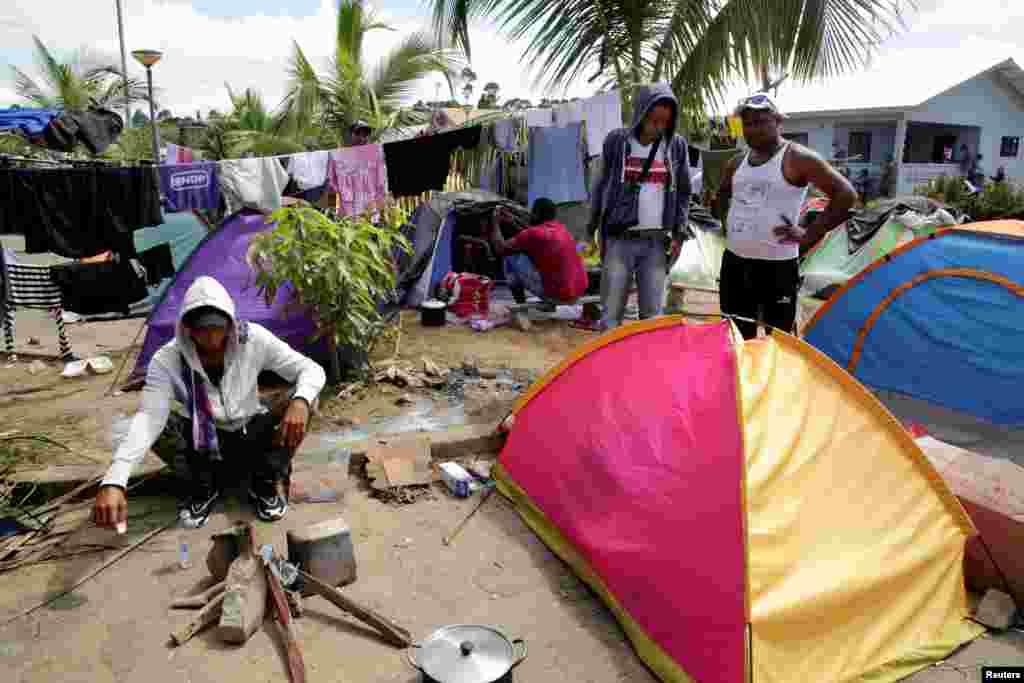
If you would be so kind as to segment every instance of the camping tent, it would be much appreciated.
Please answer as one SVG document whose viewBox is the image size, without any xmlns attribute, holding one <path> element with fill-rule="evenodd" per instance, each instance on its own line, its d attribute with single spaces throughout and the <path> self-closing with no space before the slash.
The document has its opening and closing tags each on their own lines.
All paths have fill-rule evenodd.
<svg viewBox="0 0 1024 683">
<path fill-rule="evenodd" d="M 209 234 L 193 252 L 155 306 L 147 321 L 148 328 L 143 347 L 131 376 L 132 380 L 144 378 L 150 358 L 160 347 L 173 338 L 180 308 L 186 292 L 197 277 L 204 275 L 213 277 L 223 285 L 234 299 L 237 317 L 264 326 L 292 346 L 327 364 L 323 359 L 326 354 L 325 343 L 311 344 L 310 339 L 315 330 L 314 323 L 307 313 L 288 306 L 294 292 L 290 286 L 282 287 L 269 307 L 256 285 L 256 275 L 247 258 L 251 240 L 256 235 L 274 228 L 262 214 L 245 210 L 231 217 L 217 230 Z"/>
<path fill-rule="evenodd" d="M 161 225 L 138 230 L 133 233 L 133 240 L 137 253 L 165 243 L 170 246 L 175 272 L 179 271 L 191 254 L 208 234 L 209 230 L 203 220 L 192 211 L 163 213 L 164 220 Z M 170 277 L 161 281 L 157 286 L 149 288 L 150 296 L 130 306 L 132 313 L 148 313 L 159 300 L 174 278 Z"/>
<path fill-rule="evenodd" d="M 940 659 L 984 630 L 970 621 L 962 568 L 965 542 L 975 531 L 970 519 L 900 424 L 856 381 L 807 344 L 782 333 L 744 343 L 730 322 L 689 326 L 679 318 L 665 317 L 626 326 L 589 342 L 532 386 L 514 407 L 511 431 L 494 472 L 501 492 L 509 497 L 528 525 L 598 593 L 617 617 L 642 659 L 663 681 L 821 681 L 893 681 Z"/>
<path fill-rule="evenodd" d="M 984 454 L 1014 459 L 1024 466 L 1024 404 L 1019 397 L 1024 381 L 1024 221 L 997 221 L 949 227 L 908 243 L 868 266 L 831 297 L 804 328 L 803 337 L 874 391 L 887 406 L 902 419 L 922 423 L 935 438 Z"/>
</svg>

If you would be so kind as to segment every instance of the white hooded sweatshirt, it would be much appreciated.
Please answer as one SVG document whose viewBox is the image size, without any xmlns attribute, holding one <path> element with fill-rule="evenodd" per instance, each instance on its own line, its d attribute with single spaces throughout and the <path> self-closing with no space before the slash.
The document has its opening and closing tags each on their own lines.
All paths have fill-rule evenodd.
<svg viewBox="0 0 1024 683">
<path fill-rule="evenodd" d="M 141 408 L 134 418 L 127 436 L 116 451 L 111 465 L 102 483 L 125 487 L 133 468 L 153 445 L 165 428 L 174 399 L 187 405 L 187 392 L 183 376 L 183 362 L 196 371 L 206 384 L 217 429 L 227 431 L 242 430 L 252 417 L 268 411 L 259 401 L 257 379 L 262 370 L 272 371 L 294 385 L 293 398 L 304 398 L 312 408 L 326 381 L 325 372 L 320 365 L 296 351 L 265 328 L 253 323 L 237 324 L 234 301 L 221 284 L 211 277 L 203 276 L 198 278 L 187 291 L 179 314 L 175 338 L 157 351 L 149 363 Z M 182 321 L 189 311 L 204 306 L 213 306 L 228 315 L 232 320 L 224 362 L 224 371 L 220 386 L 213 385 L 203 369 L 190 336 Z"/>
</svg>

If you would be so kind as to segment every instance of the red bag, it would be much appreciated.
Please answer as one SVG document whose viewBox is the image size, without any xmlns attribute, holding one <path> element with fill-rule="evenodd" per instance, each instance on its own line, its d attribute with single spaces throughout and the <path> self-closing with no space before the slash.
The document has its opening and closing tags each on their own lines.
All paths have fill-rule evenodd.
<svg viewBox="0 0 1024 683">
<path fill-rule="evenodd" d="M 489 316 L 489 295 L 494 286 L 494 282 L 489 278 L 474 273 L 459 273 L 449 272 L 442 281 L 441 288 L 444 292 L 449 303 L 449 310 L 459 318 L 468 318 L 477 316 L 485 318 Z"/>
</svg>

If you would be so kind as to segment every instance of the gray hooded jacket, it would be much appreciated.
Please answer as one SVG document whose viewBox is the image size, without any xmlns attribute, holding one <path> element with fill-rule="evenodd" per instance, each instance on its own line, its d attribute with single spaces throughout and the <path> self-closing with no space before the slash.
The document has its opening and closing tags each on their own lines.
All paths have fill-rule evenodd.
<svg viewBox="0 0 1024 683">
<path fill-rule="evenodd" d="M 688 233 L 687 226 L 691 187 L 687 140 L 675 133 L 675 126 L 678 113 L 678 101 L 667 84 L 658 83 L 638 88 L 634 109 L 632 127 L 617 129 L 608 134 L 604 141 L 602 172 L 593 193 L 592 215 L 604 238 L 608 226 L 623 225 L 629 226 L 636 225 L 639 211 L 637 193 L 624 191 L 625 164 L 627 152 L 627 143 L 631 136 L 638 135 L 644 118 L 656 104 L 668 102 L 674 108 L 672 123 L 658 151 L 658 155 L 664 155 L 666 167 L 670 169 L 670 180 L 664 196 L 663 228 L 675 239 L 684 239 Z"/>
</svg>

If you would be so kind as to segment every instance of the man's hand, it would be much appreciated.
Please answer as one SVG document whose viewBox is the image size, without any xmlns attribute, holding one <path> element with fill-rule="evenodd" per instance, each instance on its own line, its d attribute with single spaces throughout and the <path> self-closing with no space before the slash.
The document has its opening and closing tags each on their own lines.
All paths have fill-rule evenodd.
<svg viewBox="0 0 1024 683">
<path fill-rule="evenodd" d="M 287 447 L 292 450 L 298 448 L 304 437 L 309 418 L 309 406 L 304 399 L 293 399 L 286 411 L 279 428 L 278 445 Z"/>
<path fill-rule="evenodd" d="M 786 224 L 773 228 L 774 235 L 780 239 L 780 243 L 787 244 L 802 244 L 806 237 L 806 232 L 796 228 L 790 224 Z"/>
<path fill-rule="evenodd" d="M 120 523 L 127 522 L 127 503 L 125 493 L 120 487 L 111 485 L 101 486 L 97 494 L 94 509 L 94 521 L 99 527 L 108 528 L 114 528 Z"/>
</svg>

